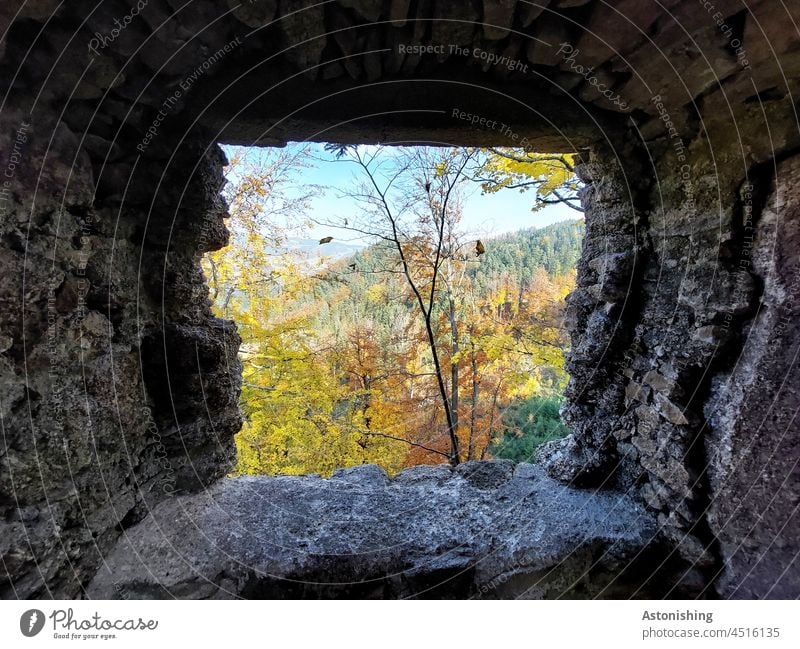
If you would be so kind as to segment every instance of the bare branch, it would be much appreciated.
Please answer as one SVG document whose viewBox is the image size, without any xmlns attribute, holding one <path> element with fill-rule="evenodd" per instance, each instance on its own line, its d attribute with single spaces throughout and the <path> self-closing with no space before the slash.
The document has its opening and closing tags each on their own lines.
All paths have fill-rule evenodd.
<svg viewBox="0 0 800 649">
<path fill-rule="evenodd" d="M 376 436 L 391 439 L 397 441 L 403 442 L 411 446 L 419 448 L 442 456 L 446 458 L 450 459 L 450 455 L 447 453 L 418 443 L 412 442 L 408 440 L 383 433 L 380 433 L 372 431 L 359 431 L 365 435 Z"/>
</svg>

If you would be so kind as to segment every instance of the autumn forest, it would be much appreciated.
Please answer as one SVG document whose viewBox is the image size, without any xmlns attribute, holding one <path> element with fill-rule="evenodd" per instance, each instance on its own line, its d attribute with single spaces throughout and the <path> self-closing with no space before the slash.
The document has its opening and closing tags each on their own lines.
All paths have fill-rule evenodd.
<svg viewBox="0 0 800 649">
<path fill-rule="evenodd" d="M 567 434 L 557 412 L 567 377 L 562 365 L 569 342 L 563 327 L 564 299 L 574 284 L 583 231 L 572 157 L 509 149 L 475 149 L 444 147 L 289 146 L 282 149 L 230 149 L 225 197 L 229 206 L 230 245 L 202 259 L 215 314 L 236 321 L 242 341 L 240 357 L 243 367 L 241 406 L 245 422 L 237 438 L 237 474 L 330 474 L 337 468 L 375 462 L 392 475 L 407 466 L 503 457 L 529 461 L 538 444 Z M 465 207 L 475 192 L 485 196 L 520 191 L 527 200 L 528 228 L 489 235 L 466 216 Z M 309 167 L 347 165 L 348 179 L 331 188 L 309 182 Z M 570 219 L 537 228 L 537 217 L 553 203 L 574 209 Z M 316 196 L 333 190 L 348 208 L 341 215 L 314 209 Z"/>
</svg>

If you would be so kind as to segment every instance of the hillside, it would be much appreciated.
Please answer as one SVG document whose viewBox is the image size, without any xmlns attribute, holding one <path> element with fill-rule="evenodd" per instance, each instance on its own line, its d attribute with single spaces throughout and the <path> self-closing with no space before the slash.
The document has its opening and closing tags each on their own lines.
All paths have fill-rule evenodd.
<svg viewBox="0 0 800 649">
<path fill-rule="evenodd" d="M 525 293 L 519 289 L 530 285 L 537 271 L 544 270 L 550 278 L 567 274 L 575 268 L 580 254 L 584 230 L 583 219 L 557 223 L 540 228 L 530 228 L 488 239 L 483 242 L 486 251 L 483 255 L 471 259 L 466 271 L 480 295 L 488 292 L 490 284 L 503 280 L 516 285 L 521 296 Z M 398 263 L 393 250 L 377 245 L 373 245 L 341 258 L 331 268 L 330 273 L 318 277 L 323 281 L 314 288 L 312 299 L 327 299 L 346 282 L 349 289 L 351 302 L 364 304 L 367 293 L 379 286 L 393 285 L 400 294 L 404 292 L 404 283 L 401 277 L 391 271 L 397 270 Z M 413 305 L 408 298 L 405 302 L 410 309 Z M 328 244 L 317 248 L 327 248 L 334 244 Z"/>
<path fill-rule="evenodd" d="M 322 257 L 326 257 L 334 260 L 338 260 L 352 256 L 364 248 L 364 245 L 358 245 L 340 242 L 335 240 L 325 245 L 320 245 L 319 240 L 310 238 L 290 237 L 281 246 L 282 250 L 288 252 L 295 253 L 302 258 L 313 259 Z"/>
<path fill-rule="evenodd" d="M 575 268 L 579 257 L 585 229 L 583 219 L 557 223 L 537 229 L 531 228 L 493 238 L 486 242 L 486 252 L 475 274 L 478 279 L 491 277 L 503 272 L 515 272 L 523 283 L 531 279 L 534 269 L 542 267 L 551 276 L 564 274 Z"/>
<path fill-rule="evenodd" d="M 478 256 L 475 241 L 463 240 L 441 269 L 434 296 L 430 295 L 431 250 L 424 239 L 408 241 L 405 255 L 430 306 L 430 321 L 423 317 L 418 297 L 408 284 L 397 249 L 377 243 L 334 260 L 328 252 L 341 253 L 344 248 L 308 241 L 289 241 L 288 259 L 264 255 L 258 273 L 236 277 L 237 291 L 226 291 L 226 316 L 236 318 L 242 340 L 244 426 L 238 437 L 238 474 L 329 474 L 337 468 L 375 462 L 392 474 L 408 466 L 446 461 L 454 443 L 449 431 L 454 431 L 464 460 L 498 457 L 525 459 L 538 444 L 567 432 L 558 420 L 558 397 L 566 381 L 562 357 L 569 341 L 561 325 L 564 297 L 572 288 L 584 227 L 580 220 L 512 233 L 480 242 L 486 251 Z"/>
</svg>

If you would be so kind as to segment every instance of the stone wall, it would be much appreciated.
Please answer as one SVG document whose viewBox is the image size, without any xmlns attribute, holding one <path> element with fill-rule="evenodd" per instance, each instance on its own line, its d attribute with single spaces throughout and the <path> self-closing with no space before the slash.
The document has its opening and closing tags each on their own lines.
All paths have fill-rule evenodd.
<svg viewBox="0 0 800 649">
<path fill-rule="evenodd" d="M 434 141 L 478 145 L 525 143 L 542 150 L 580 151 L 588 234 L 567 316 L 573 339 L 565 417 L 575 434 L 541 457 L 552 475 L 579 488 L 598 486 L 641 501 L 658 521 L 658 542 L 672 548 L 701 593 L 738 597 L 797 596 L 797 426 L 797 208 L 795 197 L 800 135 L 794 100 L 800 77 L 800 40 L 784 5 L 766 0 L 717 0 L 711 13 L 701 3 L 574 0 L 527 3 L 372 0 L 324 3 L 196 1 L 152 0 L 133 15 L 131 1 L 10 1 L 0 6 L 0 297 L 0 423 L 0 596 L 9 597 L 79 596 L 120 537 L 175 493 L 201 492 L 227 472 L 239 426 L 236 326 L 212 318 L 198 256 L 225 243 L 220 142 L 280 145 L 290 139 L 349 142 Z M 423 55 L 400 48 L 413 44 L 445 47 Z M 485 118 L 483 125 L 456 117 L 454 110 Z"/>
<path fill-rule="evenodd" d="M 798 251 L 792 247 L 797 231 L 793 185 L 797 177 L 798 157 L 782 152 L 783 161 L 754 162 L 763 150 L 746 157 L 744 171 L 736 166 L 714 169 L 714 155 L 728 155 L 727 142 L 717 151 L 704 139 L 686 142 L 686 161 L 680 160 L 674 146 L 663 146 L 651 172 L 635 164 L 642 156 L 625 157 L 625 168 L 640 180 L 628 184 L 612 156 L 584 165 L 587 235 L 578 271 L 578 289 L 568 297 L 568 321 L 573 343 L 568 365 L 571 376 L 564 415 L 574 432 L 567 440 L 550 444 L 539 453 L 552 475 L 570 483 L 635 490 L 651 510 L 658 512 L 660 529 L 683 558 L 705 574 L 710 592 L 732 597 L 795 596 L 797 571 L 791 539 L 798 533 L 797 496 L 800 485 L 797 448 L 796 339 L 792 316 L 796 307 Z M 742 126 L 755 133 L 764 125 L 751 120 Z"/>
<path fill-rule="evenodd" d="M 200 489 L 226 473 L 233 460 L 233 435 L 241 425 L 237 402 L 240 370 L 237 355 L 239 340 L 233 323 L 213 318 L 199 262 L 199 253 L 225 244 L 224 207 L 219 201 L 222 155 L 217 149 L 199 156 L 196 149 L 177 150 L 174 161 L 151 159 L 142 161 L 122 194 L 101 194 L 96 163 L 67 125 L 4 110 L 2 151 L 19 151 L 13 176 L 5 186 L 1 265 L 3 308 L 0 314 L 3 443 L 0 479 L 0 594 L 4 597 L 78 596 L 124 528 L 142 518 L 161 499 L 189 489 Z"/>
<path fill-rule="evenodd" d="M 800 301 L 800 205 L 796 180 L 800 171 L 800 157 L 794 156 L 775 164 L 759 189 L 763 196 L 752 216 L 746 211 L 742 214 L 742 245 L 739 251 L 742 268 L 749 267 L 758 290 L 754 292 L 749 319 L 743 324 L 747 342 L 730 357 L 726 368 L 713 376 L 703 411 L 709 423 L 703 448 L 708 465 L 709 525 L 726 563 L 720 576 L 719 590 L 734 597 L 769 597 L 789 598 L 796 597 L 796 542 L 798 531 L 798 488 L 800 484 L 797 413 L 800 402 L 797 356 L 800 337 L 797 318 Z"/>
</svg>

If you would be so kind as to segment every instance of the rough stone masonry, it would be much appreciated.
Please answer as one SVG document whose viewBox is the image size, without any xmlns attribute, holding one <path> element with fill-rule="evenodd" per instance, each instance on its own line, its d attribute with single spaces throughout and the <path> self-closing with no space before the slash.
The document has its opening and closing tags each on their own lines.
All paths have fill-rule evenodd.
<svg viewBox="0 0 800 649">
<path fill-rule="evenodd" d="M 715 0 L 714 5 L 674 0 L 545 0 L 538 2 L 363 0 L 240 3 L 224 0 L 85 1 L 9 0 L 0 9 L 0 449 L 0 597 L 155 596 L 420 596 L 577 597 L 680 596 L 794 598 L 800 595 L 798 450 L 800 263 L 800 130 L 796 107 L 800 65 L 796 9 L 770 0 Z M 573 435 L 541 451 L 540 466 L 472 465 L 462 469 L 414 468 L 391 481 L 368 467 L 325 481 L 313 477 L 228 479 L 240 417 L 236 324 L 212 317 L 199 261 L 201 253 L 226 245 L 221 142 L 266 146 L 304 139 L 341 142 L 434 141 L 480 146 L 510 144 L 512 133 L 538 150 L 580 152 L 587 234 L 566 319 L 572 336 L 565 416 Z M 454 109 L 509 125 L 502 133 L 452 118 Z M 405 526 L 396 515 L 413 510 Z"/>
</svg>

